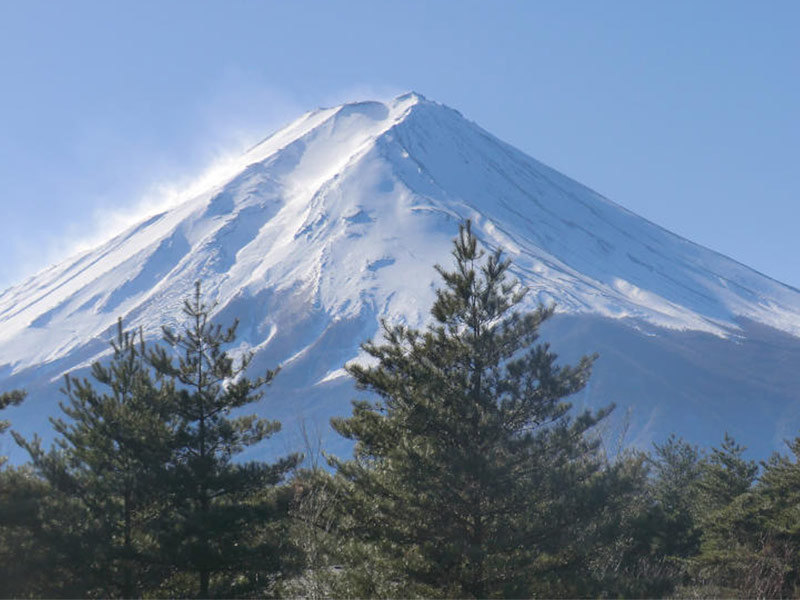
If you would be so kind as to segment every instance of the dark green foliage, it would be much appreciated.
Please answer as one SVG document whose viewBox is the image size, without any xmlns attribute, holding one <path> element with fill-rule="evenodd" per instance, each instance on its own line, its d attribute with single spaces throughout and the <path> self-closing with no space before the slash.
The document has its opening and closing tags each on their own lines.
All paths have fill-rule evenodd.
<svg viewBox="0 0 800 600">
<path fill-rule="evenodd" d="M 250 357 L 235 363 L 221 347 L 234 340 L 235 327 L 225 331 L 208 322 L 208 308 L 201 301 L 199 284 L 193 299 L 186 302 L 185 311 L 192 321 L 181 334 L 165 331 L 166 341 L 184 352 L 176 361 L 162 348 L 149 351 L 139 335 L 124 332 L 120 323 L 110 364 L 93 364 L 92 380 L 67 377 L 64 390 L 69 400 L 61 405 L 66 418 L 53 420 L 58 444 L 49 451 L 43 450 L 37 437 L 31 442 L 15 436 L 31 457 L 34 473 L 2 473 L 14 485 L 0 495 L 0 508 L 13 505 L 18 517 L 0 519 L 4 539 L 32 549 L 26 570 L 49 574 L 24 578 L 9 594 L 81 597 L 192 596 L 262 596 L 272 592 L 280 573 L 294 569 L 299 560 L 288 539 L 290 488 L 276 486 L 299 459 L 293 455 L 274 464 L 233 461 L 242 450 L 263 440 L 279 428 L 279 424 L 250 416 L 230 417 L 229 412 L 260 399 L 257 389 L 274 375 L 252 381 L 242 376 Z M 8 545 L 0 540 L 0 552 Z"/>
<path fill-rule="evenodd" d="M 47 562 L 45 556 L 47 549 L 39 547 L 33 535 L 33 531 L 40 505 L 46 497 L 47 489 L 45 485 L 31 474 L 27 468 L 6 468 L 6 458 L 0 455 L 0 597 L 20 597 L 32 594 L 44 595 L 48 588 L 41 585 L 40 567 Z M 23 391 L 15 390 L 0 394 L 0 410 L 20 403 L 26 397 Z M 5 420 L 0 420 L 0 434 L 6 431 L 11 424 Z"/>
<path fill-rule="evenodd" d="M 8 407 L 20 404 L 27 394 L 22 390 L 12 390 L 12 391 L 0 393 L 0 411 Z M 0 433 L 3 433 L 9 427 L 9 423 L 6 421 L 0 421 Z"/>
<path fill-rule="evenodd" d="M 649 487 L 648 457 L 639 452 L 625 451 L 595 477 L 593 484 L 592 519 L 587 522 L 581 532 L 583 543 L 579 546 L 583 553 L 581 578 L 586 582 L 580 596 L 609 597 L 657 597 L 665 595 L 673 588 L 672 575 L 675 571 L 661 556 L 654 552 L 652 522 L 653 502 Z"/>
<path fill-rule="evenodd" d="M 184 310 L 187 322 L 181 333 L 164 328 L 165 343 L 178 351 L 177 360 L 161 346 L 151 353 L 150 360 L 159 375 L 175 382 L 173 402 L 176 434 L 167 492 L 169 496 L 169 511 L 163 514 L 158 540 L 163 559 L 182 572 L 194 572 L 198 578 L 194 594 L 205 597 L 212 593 L 230 595 L 243 593 L 263 595 L 272 583 L 271 578 L 292 560 L 293 550 L 286 544 L 289 492 L 273 489 L 298 462 L 300 457 L 294 454 L 273 464 L 261 462 L 234 462 L 234 458 L 246 448 L 257 444 L 279 430 L 281 424 L 253 416 L 230 416 L 231 411 L 257 402 L 263 395 L 257 390 L 273 378 L 273 371 L 254 381 L 243 376 L 251 356 L 245 355 L 236 363 L 222 347 L 234 341 L 236 324 L 226 330 L 209 322 L 210 306 L 204 304 L 198 282 L 193 299 L 185 301 Z M 246 571 L 261 574 L 252 581 L 241 574 Z M 175 589 L 165 587 L 164 594 L 175 595 Z"/>
<path fill-rule="evenodd" d="M 739 534 L 743 552 L 748 558 L 740 577 L 746 585 L 746 590 L 763 597 L 797 597 L 800 592 L 800 438 L 796 438 L 788 444 L 791 456 L 774 454 L 763 466 L 763 472 L 753 494 L 743 494 L 735 505 L 738 520 L 736 530 Z"/>
<path fill-rule="evenodd" d="M 57 447 L 45 452 L 36 438 L 31 443 L 16 435 L 17 442 L 29 451 L 35 471 L 48 485 L 60 510 L 74 518 L 74 523 L 66 528 L 70 538 L 51 539 L 62 534 L 43 520 L 41 534 L 49 537 L 44 542 L 58 548 L 71 550 L 62 554 L 63 567 L 78 584 L 78 595 L 132 597 L 140 593 L 153 577 L 152 571 L 157 562 L 152 542 L 155 517 L 163 507 L 162 488 L 170 458 L 175 430 L 170 403 L 170 386 L 154 384 L 146 361 L 144 342 L 134 334 L 123 330 L 120 322 L 116 341 L 112 341 L 113 357 L 108 367 L 96 362 L 92 367 L 92 377 L 106 392 L 100 393 L 89 380 L 67 377 L 64 391 L 69 401 L 60 405 L 67 418 L 52 421 L 58 435 Z"/>
<path fill-rule="evenodd" d="M 579 532 L 584 527 L 600 463 L 596 443 L 585 435 L 607 412 L 570 417 L 570 404 L 562 399 L 584 387 L 593 358 L 584 358 L 576 367 L 556 366 L 556 357 L 545 343 L 536 345 L 539 325 L 552 314 L 552 308 L 523 313 L 514 310 L 526 291 L 505 278 L 510 264 L 496 251 L 480 266 L 481 252 L 467 222 L 454 244 L 455 271 L 437 268 L 444 281 L 431 312 L 437 322 L 426 331 L 384 324 L 384 344 L 365 343 L 363 349 L 378 361 L 376 367 L 347 366 L 359 385 L 380 395 L 380 402 L 356 402 L 350 418 L 333 420 L 334 429 L 357 443 L 353 462 L 334 461 L 343 485 L 343 507 L 354 517 L 347 534 L 360 542 L 383 568 L 360 592 L 364 595 L 383 593 L 482 597 L 544 595 L 581 593 L 572 568 L 582 555 Z"/>
<path fill-rule="evenodd" d="M 718 448 L 712 448 L 711 454 L 700 466 L 700 475 L 697 485 L 697 489 L 702 510 L 701 519 L 714 521 L 713 513 L 726 507 L 738 497 L 751 489 L 755 481 L 758 470 L 758 466 L 755 461 L 743 459 L 743 454 L 746 449 L 736 443 L 734 439 L 726 433 L 722 445 Z"/>
<path fill-rule="evenodd" d="M 656 512 L 653 521 L 656 528 L 653 542 L 657 547 L 657 552 L 669 558 L 680 559 L 694 555 L 699 548 L 700 532 L 696 520 L 701 461 L 698 449 L 683 440 L 672 435 L 665 443 L 654 445 L 654 453 L 650 460 L 653 478 L 651 483 Z"/>
<path fill-rule="evenodd" d="M 700 477 L 697 484 L 698 498 L 697 520 L 702 532 L 701 545 L 698 555 L 692 558 L 689 564 L 695 585 L 707 594 L 731 596 L 762 597 L 767 591 L 752 579 L 753 568 L 758 562 L 756 547 L 760 543 L 752 536 L 757 531 L 755 510 L 760 503 L 753 487 L 758 471 L 757 463 L 743 459 L 744 448 L 738 445 L 727 433 L 721 446 L 712 450 L 710 456 L 700 465 Z"/>
<path fill-rule="evenodd" d="M 4 392 L 0 394 L 0 411 L 8 407 L 20 404 L 25 397 L 25 392 L 21 390 L 13 390 L 9 392 Z M 7 420 L 0 420 L 0 435 L 4 433 L 9 428 L 10 424 Z M 0 455 L 0 469 L 6 463 L 6 457 Z"/>
<path fill-rule="evenodd" d="M 59 514 L 50 514 L 43 518 L 48 505 L 53 506 L 48 499 L 49 489 L 46 483 L 31 474 L 28 468 L 8 468 L 0 470 L 0 598 L 27 597 L 43 597 L 54 596 L 58 591 L 69 588 L 65 582 L 52 583 L 45 573 L 57 573 L 52 567 L 59 563 L 56 556 L 58 551 L 53 544 L 41 543 L 46 539 L 42 531 L 42 523 L 54 523 Z"/>
</svg>

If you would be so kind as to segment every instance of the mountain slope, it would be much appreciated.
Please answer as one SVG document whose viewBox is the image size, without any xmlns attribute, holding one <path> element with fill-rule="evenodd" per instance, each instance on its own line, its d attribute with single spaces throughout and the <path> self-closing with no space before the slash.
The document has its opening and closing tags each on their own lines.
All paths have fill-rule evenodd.
<svg viewBox="0 0 800 600">
<path fill-rule="evenodd" d="M 84 367 L 107 351 L 107 340 L 118 316 L 157 339 L 162 324 L 177 324 L 181 304 L 197 279 L 215 301 L 219 320 L 241 319 L 239 349 L 256 351 L 255 368 L 285 364 L 262 409 L 289 423 L 301 417 L 320 421 L 346 411 L 353 392 L 340 367 L 358 355 L 358 343 L 377 334 L 379 318 L 423 325 L 437 280 L 432 265 L 446 262 L 458 222 L 468 217 L 487 248 L 503 247 L 514 261 L 514 272 L 530 289 L 529 304 L 555 302 L 560 316 L 551 326 L 553 346 L 569 357 L 598 350 L 603 353 L 591 386 L 577 401 L 596 405 L 614 401 L 634 408 L 629 418 L 641 444 L 695 415 L 686 425 L 695 439 L 729 430 L 747 435 L 750 408 L 763 417 L 755 446 L 764 453 L 794 426 L 793 394 L 800 386 L 789 363 L 759 384 L 764 369 L 800 354 L 800 293 L 727 258 L 663 230 L 501 142 L 453 110 L 410 93 L 387 103 L 363 102 L 310 112 L 248 151 L 228 176 L 177 207 L 153 216 L 102 245 L 51 268 L 0 294 L 0 375 L 8 386 L 25 385 L 33 393 L 14 421 L 19 429 L 44 431 L 46 415 L 56 412 L 53 389 L 63 372 Z"/>
</svg>

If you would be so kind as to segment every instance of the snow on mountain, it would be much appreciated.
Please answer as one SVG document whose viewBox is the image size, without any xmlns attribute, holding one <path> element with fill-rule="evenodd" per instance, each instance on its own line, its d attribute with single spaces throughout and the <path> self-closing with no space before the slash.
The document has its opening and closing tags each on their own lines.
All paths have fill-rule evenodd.
<svg viewBox="0 0 800 600">
<path fill-rule="evenodd" d="M 57 413 L 55 389 L 64 372 L 84 367 L 108 351 L 107 341 L 120 315 L 128 327 L 142 326 L 149 337 L 159 338 L 161 325 L 180 322 L 180 306 L 199 279 L 223 323 L 240 318 L 240 348 L 256 351 L 255 368 L 285 365 L 262 408 L 265 413 L 290 421 L 346 413 L 353 390 L 341 367 L 359 354 L 358 343 L 377 334 L 379 318 L 424 325 L 437 281 L 433 264 L 446 264 L 459 221 L 469 218 L 485 246 L 505 249 L 514 262 L 514 274 L 530 288 L 528 303 L 556 303 L 559 317 L 552 327 L 554 349 L 562 339 L 568 356 L 600 350 L 607 366 L 578 401 L 598 405 L 612 400 L 632 408 L 636 436 L 659 435 L 681 421 L 669 416 L 671 405 L 683 414 L 703 406 L 691 426 L 698 437 L 728 429 L 747 432 L 747 405 L 764 416 L 761 451 L 773 447 L 795 420 L 793 395 L 800 387 L 791 364 L 760 384 L 757 375 L 800 352 L 800 292 L 660 228 L 507 145 L 451 109 L 410 92 L 387 103 L 361 102 L 310 112 L 246 152 L 226 176 L 178 206 L 147 219 L 96 248 L 69 259 L 0 294 L 0 377 L 8 387 L 22 385 L 31 391 L 31 399 L 10 415 L 20 430 L 45 432 L 46 416 Z M 662 401 L 648 386 L 671 391 Z M 709 348 L 693 359 L 687 348 Z M 640 381 L 640 389 L 626 389 L 625 381 Z M 731 410 L 745 421 L 724 421 Z M 583 330 L 592 336 L 576 338 L 571 332 Z M 641 357 L 656 352 L 649 363 Z"/>
</svg>

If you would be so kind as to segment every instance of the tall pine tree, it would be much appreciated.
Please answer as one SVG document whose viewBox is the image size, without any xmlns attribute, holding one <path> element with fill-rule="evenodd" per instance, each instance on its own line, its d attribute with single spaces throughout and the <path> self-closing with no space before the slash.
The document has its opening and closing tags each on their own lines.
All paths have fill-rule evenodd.
<svg viewBox="0 0 800 600">
<path fill-rule="evenodd" d="M 196 594 L 205 599 L 213 592 L 227 596 L 239 594 L 263 594 L 275 573 L 291 562 L 293 551 L 286 543 L 288 522 L 289 491 L 274 488 L 300 460 L 299 455 L 292 455 L 271 464 L 259 461 L 237 462 L 233 459 L 246 448 L 265 440 L 280 429 L 280 423 L 259 418 L 254 415 L 232 417 L 231 411 L 253 404 L 263 396 L 258 390 L 272 379 L 274 371 L 256 379 L 248 379 L 244 374 L 251 357 L 245 354 L 236 362 L 223 348 L 235 340 L 236 323 L 227 330 L 209 320 L 212 307 L 204 302 L 198 281 L 193 297 L 184 304 L 185 326 L 180 333 L 164 327 L 164 341 L 178 353 L 176 358 L 161 345 L 150 354 L 151 363 L 160 375 L 174 382 L 174 404 L 178 433 L 171 474 L 170 510 L 164 513 L 159 541 L 166 560 L 184 572 L 196 574 Z M 211 578 L 218 574 L 216 592 Z M 166 587 L 164 593 L 171 594 L 177 591 Z M 255 586 L 251 589 L 240 589 L 236 586 Z"/>
<path fill-rule="evenodd" d="M 153 545 L 153 528 L 155 517 L 163 507 L 162 487 L 170 458 L 175 431 L 169 384 L 158 386 L 152 379 L 141 334 L 124 331 L 120 320 L 116 339 L 112 340 L 113 356 L 108 366 L 96 361 L 92 366 L 92 380 L 67 376 L 64 390 L 68 400 L 60 404 L 66 418 L 50 419 L 58 436 L 55 447 L 48 451 L 42 450 L 38 437 L 29 442 L 16 435 L 17 442 L 29 452 L 36 473 L 47 482 L 60 512 L 73 515 L 74 521 L 66 529 L 62 522 L 50 523 L 46 515 L 55 513 L 55 508 L 46 504 L 41 505 L 40 543 L 53 547 L 53 558 L 69 583 L 64 592 L 88 596 L 131 597 L 139 595 L 157 582 L 158 576 L 151 572 L 158 563 Z"/>
<path fill-rule="evenodd" d="M 585 514 L 582 486 L 599 468 L 595 444 L 586 434 L 607 412 L 583 413 L 573 418 L 565 398 L 581 389 L 588 379 L 593 358 L 585 356 L 576 367 L 558 366 L 547 344 L 537 344 L 539 325 L 553 313 L 551 307 L 523 313 L 516 309 L 527 291 L 506 278 L 510 264 L 497 250 L 481 263 L 483 254 L 468 221 L 455 241 L 453 272 L 436 267 L 444 282 L 431 311 L 436 322 L 425 331 L 384 323 L 384 344 L 366 343 L 362 348 L 378 362 L 374 366 L 348 365 L 348 370 L 360 387 L 378 394 L 378 402 L 356 401 L 351 418 L 333 419 L 333 428 L 356 443 L 354 461 L 332 460 L 343 483 L 345 512 L 359 516 L 350 521 L 349 536 L 374 550 L 375 564 L 388 565 L 383 589 L 402 595 L 412 594 L 483 597 L 570 593 L 556 587 L 569 578 L 570 546 Z M 380 588 L 363 588 L 361 594 L 380 593 Z"/>
</svg>

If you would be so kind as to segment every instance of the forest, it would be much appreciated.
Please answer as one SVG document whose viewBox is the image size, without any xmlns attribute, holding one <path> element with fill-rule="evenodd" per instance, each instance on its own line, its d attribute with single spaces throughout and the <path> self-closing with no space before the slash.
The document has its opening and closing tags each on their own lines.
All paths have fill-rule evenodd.
<svg viewBox="0 0 800 600">
<path fill-rule="evenodd" d="M 374 361 L 345 367 L 359 388 L 371 392 L 370 400 L 354 401 L 351 415 L 331 420 L 333 430 L 354 443 L 352 457 L 327 455 L 309 438 L 306 451 L 271 462 L 242 459 L 244 450 L 264 448 L 282 424 L 250 414 L 280 369 L 254 376 L 248 371 L 249 355 L 233 358 L 226 349 L 236 340 L 236 324 L 215 324 L 199 283 L 185 303 L 183 326 L 164 329 L 163 341 L 152 344 L 120 321 L 109 361 L 94 363 L 88 377 L 66 376 L 60 418 L 52 420 L 57 442 L 49 449 L 10 430 L 14 423 L 0 422 L 0 432 L 27 451 L 26 464 L 0 463 L 0 596 L 20 598 L 211 598 L 292 597 L 325 598 L 744 597 L 775 598 L 800 596 L 800 438 L 788 441 L 788 451 L 756 463 L 730 435 L 701 448 L 685 442 L 678 432 L 646 451 L 610 441 L 601 432 L 615 407 L 579 412 L 568 399 L 588 383 L 595 355 L 565 366 L 537 332 L 554 308 L 520 309 L 526 290 L 509 275 L 510 262 L 501 252 L 485 253 L 466 221 L 453 243 L 453 268 L 435 266 L 441 278 L 428 327 L 422 330 L 384 322 L 382 336 L 361 346 Z M 23 389 L 0 394 L 0 409 L 26 401 Z"/>
</svg>

